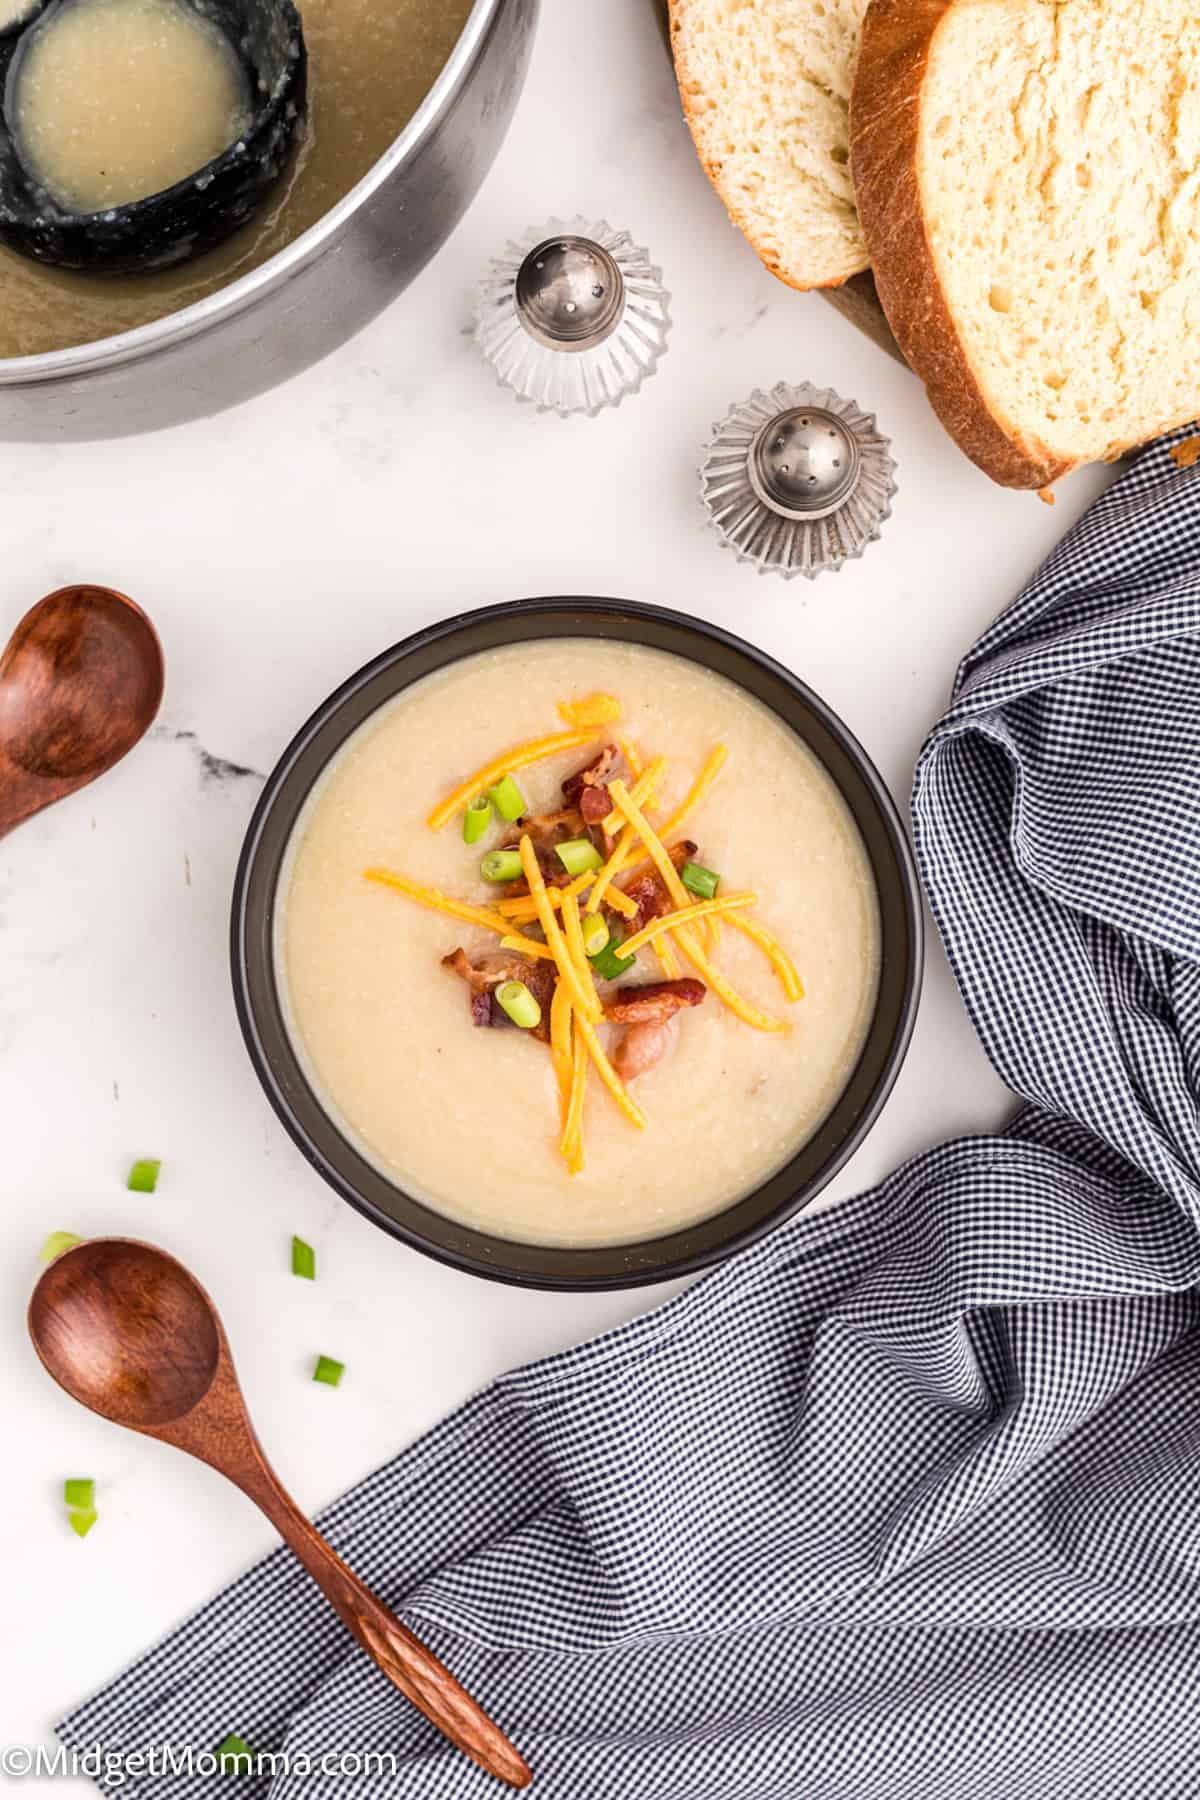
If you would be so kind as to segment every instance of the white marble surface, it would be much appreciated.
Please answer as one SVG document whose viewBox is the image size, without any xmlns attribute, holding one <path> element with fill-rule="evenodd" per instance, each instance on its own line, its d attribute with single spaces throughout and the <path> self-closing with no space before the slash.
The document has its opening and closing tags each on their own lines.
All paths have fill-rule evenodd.
<svg viewBox="0 0 1200 1800">
<path fill-rule="evenodd" d="M 231 873 L 260 780 L 207 775 L 200 751 L 265 772 L 297 725 L 340 679 L 384 646 L 439 616 L 516 596 L 567 591 L 653 599 L 734 628 L 802 674 L 860 734 L 902 801 L 921 739 L 945 697 L 957 658 L 1101 485 L 1098 471 L 1068 481 L 1055 509 L 993 487 L 943 437 L 916 382 L 820 302 L 777 285 L 734 232 L 695 164 L 646 0 L 549 0 L 519 116 L 491 176 L 450 244 L 405 296 L 355 342 L 290 384 L 218 419 L 101 447 L 4 448 L 0 621 L 5 631 L 38 595 L 76 578 L 120 586 L 151 611 L 167 649 L 168 695 L 152 739 L 93 790 L 29 824 L 0 845 L 0 1182 L 0 1356 L 6 1453 L 0 1533 L 0 1744 L 42 1742 L 56 1712 L 84 1696 L 273 1542 L 249 1504 L 203 1467 L 88 1416 L 50 1385 L 26 1341 L 22 1313 L 47 1231 L 135 1232 L 160 1242 L 192 1264 L 220 1301 L 260 1432 L 302 1504 L 315 1510 L 503 1366 L 546 1352 L 655 1303 L 653 1291 L 586 1298 L 523 1293 L 457 1276 L 382 1236 L 327 1191 L 286 1140 L 252 1078 L 229 999 L 225 937 Z M 674 296 L 672 344 L 657 376 L 626 406 L 594 421 L 543 418 L 496 388 L 467 335 L 473 285 L 501 240 L 554 213 L 578 210 L 630 226 L 661 263 Z M 698 451 L 713 420 L 754 386 L 810 377 L 876 408 L 900 464 L 896 515 L 863 561 L 812 586 L 758 578 L 715 545 L 696 499 Z M 828 1195 L 843 1198 L 943 1135 L 998 1124 L 1008 1102 L 982 1058 L 934 942 L 914 1048 L 880 1124 Z M 67 1531 L 58 1497 L 63 1476 L 95 1476 L 102 1519 L 85 1544 Z M 321 1279 L 312 1287 L 287 1275 L 288 1238 L 295 1229 L 317 1245 Z M 122 1176 L 137 1154 L 164 1157 L 159 1193 L 127 1194 Z M 307 1379 L 317 1350 L 345 1360 L 349 1376 L 336 1393 Z M 451 490 L 467 474 L 471 502 L 460 506 Z"/>
</svg>

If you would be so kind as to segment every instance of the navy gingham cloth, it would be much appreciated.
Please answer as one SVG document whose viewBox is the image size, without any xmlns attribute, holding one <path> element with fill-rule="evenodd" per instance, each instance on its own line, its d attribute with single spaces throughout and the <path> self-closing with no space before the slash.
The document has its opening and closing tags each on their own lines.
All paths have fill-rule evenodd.
<svg viewBox="0 0 1200 1800">
<path fill-rule="evenodd" d="M 1026 1103 L 1007 1135 L 960 1139 L 916 1158 L 871 1194 L 780 1230 L 666 1305 L 593 1342 L 503 1377 L 328 1510 L 321 1522 L 336 1546 L 482 1699 L 527 1755 L 544 1800 L 1118 1800 L 1200 1795 L 1200 973 L 1200 471 L 1177 468 L 1167 440 L 1152 447 L 1098 500 L 962 664 L 949 711 L 928 740 L 917 769 L 912 813 L 925 886 L 973 1022 L 996 1068 Z M 291 1766 L 245 1778 L 237 1791 L 278 1796 L 481 1797 L 501 1790 L 440 1740 L 353 1645 L 306 1575 L 279 1549 L 59 1726 L 68 1746 L 119 1752 L 172 1743 L 210 1751 L 233 1726 L 260 1751 L 290 1752 Z M 229 1796 L 233 1777 L 196 1772 L 106 1782 L 115 1795 Z M 396 1770 L 321 1772 L 324 1757 L 394 1755 Z"/>
</svg>

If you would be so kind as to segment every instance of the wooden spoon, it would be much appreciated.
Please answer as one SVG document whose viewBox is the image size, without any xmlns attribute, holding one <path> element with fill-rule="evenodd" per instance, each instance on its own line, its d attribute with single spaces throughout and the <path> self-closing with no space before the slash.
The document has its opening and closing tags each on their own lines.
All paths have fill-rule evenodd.
<svg viewBox="0 0 1200 1800">
<path fill-rule="evenodd" d="M 455 1744 L 485 1771 L 519 1789 L 532 1779 L 523 1758 L 441 1663 L 369 1591 L 298 1509 L 268 1464 L 250 1423 L 220 1319 L 208 1294 L 180 1263 L 156 1247 L 125 1238 L 103 1238 L 82 1242 L 51 1263 L 41 1275 L 30 1302 L 28 1321 L 33 1344 L 47 1371 L 74 1399 L 107 1419 L 187 1451 L 225 1475 L 256 1502 L 325 1593 L 352 1634 L 401 1692 Z"/>
<path fill-rule="evenodd" d="M 113 766 L 138 742 L 154 718 L 162 698 L 164 673 L 162 649 L 153 627 L 141 609 L 124 595 L 103 587 L 77 585 L 60 589 L 38 602 L 17 625 L 0 659 L 0 837 L 45 807 L 83 787 Z"/>
</svg>

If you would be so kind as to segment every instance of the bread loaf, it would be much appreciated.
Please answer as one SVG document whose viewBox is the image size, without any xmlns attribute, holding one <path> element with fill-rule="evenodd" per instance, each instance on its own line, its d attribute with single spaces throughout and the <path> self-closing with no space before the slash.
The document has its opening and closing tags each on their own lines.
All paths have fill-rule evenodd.
<svg viewBox="0 0 1200 1800">
<path fill-rule="evenodd" d="M 1080 463 L 1108 458 L 1200 413 L 1200 7 L 1196 0 L 870 0 L 851 106 L 851 164 L 860 216 L 882 303 L 901 349 L 925 385 L 942 421 L 968 455 L 995 480 L 1014 487 L 1041 488 Z"/>
<path fill-rule="evenodd" d="M 730 214 L 769 269 L 788 285 L 803 289 L 836 286 L 867 266 L 867 253 L 857 219 L 848 166 L 848 110 L 853 72 L 866 0 L 671 0 L 671 38 L 681 98 L 700 160 Z"/>
</svg>

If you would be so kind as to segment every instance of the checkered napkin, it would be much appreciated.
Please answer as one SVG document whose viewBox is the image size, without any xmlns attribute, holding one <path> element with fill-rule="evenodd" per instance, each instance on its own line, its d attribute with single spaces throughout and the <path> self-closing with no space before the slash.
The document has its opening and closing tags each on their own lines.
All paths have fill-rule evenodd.
<svg viewBox="0 0 1200 1800">
<path fill-rule="evenodd" d="M 328 1510 L 321 1523 L 337 1547 L 457 1671 L 524 1749 L 545 1800 L 1089 1800 L 1200 1795 L 1200 1126 L 1200 471 L 1177 468 L 1167 441 L 1151 448 L 1087 514 L 962 665 L 951 706 L 917 767 L 913 815 L 925 883 L 968 1008 L 996 1068 L 1028 1102 L 1011 1133 L 943 1144 L 855 1202 L 784 1228 L 657 1311 L 580 1348 L 504 1377 Z M 441 1741 L 357 1650 L 288 1553 L 275 1552 L 59 1727 L 70 1747 L 215 1746 L 229 1729 L 292 1760 L 236 1789 L 280 1796 L 485 1796 L 500 1790 Z M 115 1795 L 230 1796 L 239 1778 L 194 1772 L 108 1784 Z M 394 1771 L 353 1769 L 370 1751 L 396 1758 Z"/>
</svg>

